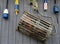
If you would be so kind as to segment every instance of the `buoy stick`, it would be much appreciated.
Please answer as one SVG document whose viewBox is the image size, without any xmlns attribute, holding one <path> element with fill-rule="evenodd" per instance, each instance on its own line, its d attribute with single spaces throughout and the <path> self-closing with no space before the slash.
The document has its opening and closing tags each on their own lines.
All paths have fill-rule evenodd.
<svg viewBox="0 0 60 44">
<path fill-rule="evenodd" d="M 15 12 L 17 16 L 19 12 L 19 0 L 15 0 Z"/>
</svg>

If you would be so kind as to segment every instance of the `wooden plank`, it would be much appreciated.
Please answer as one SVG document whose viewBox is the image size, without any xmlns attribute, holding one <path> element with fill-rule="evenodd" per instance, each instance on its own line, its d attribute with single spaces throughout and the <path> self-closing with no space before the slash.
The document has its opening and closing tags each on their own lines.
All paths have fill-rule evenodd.
<svg viewBox="0 0 60 44">
<path fill-rule="evenodd" d="M 28 3 L 28 0 L 23 0 L 23 10 L 28 11 L 30 11 L 30 7 Z M 23 40 L 22 38 L 23 42 L 22 40 L 23 44 L 30 44 L 30 37 L 29 37 L 25 35 L 23 35 Z"/>
<path fill-rule="evenodd" d="M 1 44 L 1 36 L 2 38 L 1 34 L 2 36 L 1 30 L 2 32 L 2 14 L 1 16 L 2 8 L 2 1 L 0 1 L 0 44 Z"/>
<path fill-rule="evenodd" d="M 37 12 L 33 10 L 35 9 L 32 8 L 32 6 L 30 6 L 30 13 L 34 14 L 32 15 L 37 15 Z M 31 44 L 37 44 L 37 40 L 33 38 L 31 38 Z"/>
<path fill-rule="evenodd" d="M 55 31 L 51 37 L 51 44 L 59 44 L 59 39 L 58 41 L 57 35 L 58 33 L 57 32 L 58 28 L 57 21 L 55 14 L 53 12 L 54 0 L 50 0 L 50 9 L 51 17 L 53 18 L 54 26 L 55 24 L 55 29 L 52 31 Z"/>
<path fill-rule="evenodd" d="M 49 10 L 50 7 L 49 6 L 50 5 L 50 0 L 48 2 L 49 2 L 47 11 L 45 11 L 43 10 L 43 0 L 38 0 L 38 5 L 39 5 L 39 11 L 43 16 L 49 16 L 50 12 Z M 50 44 L 49 39 L 48 42 L 46 41 L 46 44 Z M 38 44 L 43 44 L 40 41 L 37 42 Z M 38 14 L 39 17 L 40 17 L 39 15 L 41 14 Z M 49 43 L 48 43 L 49 42 Z"/>
<path fill-rule="evenodd" d="M 60 44 L 60 13 L 59 11 L 58 18 L 59 22 L 58 27 L 57 33 L 58 31 L 57 36 L 57 37 L 59 40 L 58 39 L 59 43 Z M 58 6 L 60 10 L 60 0 L 58 0 Z"/>
<path fill-rule="evenodd" d="M 8 40 L 9 43 L 7 44 L 15 44 L 15 31 L 16 21 L 15 17 L 16 19 L 15 15 L 16 16 L 14 13 L 14 0 L 9 0 L 9 11 L 10 13 L 9 17 L 10 15 L 9 22 L 9 42 Z"/>
<path fill-rule="evenodd" d="M 1 38 L 1 44 L 8 44 L 8 25 L 9 24 L 8 21 L 5 20 L 2 18 L 2 38 Z M 2 1 L 3 4 L 2 4 L 3 6 L 2 6 L 2 10 L 4 10 L 5 8 L 6 1 L 4 0 Z M 4 8 L 3 7 L 4 7 Z"/>
<path fill-rule="evenodd" d="M 19 10 L 20 10 L 18 15 L 17 15 L 15 19 L 16 19 L 16 27 L 17 27 L 19 20 L 20 22 L 20 17 L 22 16 L 23 12 L 23 0 L 20 0 L 19 3 L 20 3 L 19 6 Z M 16 38 L 16 44 L 23 44 L 23 34 L 18 32 L 18 31 L 15 32 Z"/>
</svg>

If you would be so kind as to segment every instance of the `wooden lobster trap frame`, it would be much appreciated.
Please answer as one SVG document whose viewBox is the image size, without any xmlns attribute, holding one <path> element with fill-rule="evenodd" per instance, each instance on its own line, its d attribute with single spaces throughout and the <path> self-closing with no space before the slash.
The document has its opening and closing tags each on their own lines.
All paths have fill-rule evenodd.
<svg viewBox="0 0 60 44">
<path fill-rule="evenodd" d="M 49 37 L 52 32 L 53 28 L 52 22 L 50 21 L 51 19 L 49 21 L 48 17 L 46 20 L 42 15 L 39 19 L 38 17 L 33 15 L 29 13 L 24 11 L 22 17 L 21 17 L 19 22 L 18 25 L 17 30 L 29 36 L 30 36 L 39 40 L 44 41 Z M 47 20 L 48 19 L 48 22 Z"/>
</svg>

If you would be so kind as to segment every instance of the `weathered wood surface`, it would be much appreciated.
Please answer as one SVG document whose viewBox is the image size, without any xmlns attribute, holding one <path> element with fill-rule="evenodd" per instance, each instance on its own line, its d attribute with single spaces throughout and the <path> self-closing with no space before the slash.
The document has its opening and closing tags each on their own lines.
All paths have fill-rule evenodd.
<svg viewBox="0 0 60 44">
<path fill-rule="evenodd" d="M 0 0 L 0 44 L 42 44 L 37 40 L 35 40 L 30 37 L 27 36 L 23 34 L 16 31 L 15 32 L 16 28 L 16 27 L 19 21 L 21 16 L 22 16 L 23 12 L 23 10 L 29 11 L 29 12 L 33 13 L 33 11 L 31 7 L 28 5 L 28 1 L 26 0 L 20 0 L 19 3 L 20 1 L 19 8 L 20 11 L 18 16 L 15 15 L 14 8 L 14 1 L 16 0 L 9 0 L 9 20 L 4 20 L 2 17 L 2 13 L 5 8 L 6 0 Z M 53 11 L 53 7 L 54 3 L 53 5 L 53 0 L 48 0 L 48 9 L 45 13 L 43 10 L 43 1 L 42 0 L 38 0 L 39 8 L 39 9 L 42 14 L 47 16 L 47 15 L 52 17 L 53 19 L 53 21 L 55 25 L 55 30 L 56 30 L 52 36 L 46 41 L 46 44 L 60 44 L 60 20 L 59 20 L 59 24 L 57 24 L 56 16 L 54 15 Z M 58 4 L 57 4 L 59 7 L 60 10 L 60 0 L 57 0 Z M 58 18 L 59 19 L 60 19 L 60 13 L 59 11 Z M 37 13 L 34 12 L 36 15 Z"/>
</svg>

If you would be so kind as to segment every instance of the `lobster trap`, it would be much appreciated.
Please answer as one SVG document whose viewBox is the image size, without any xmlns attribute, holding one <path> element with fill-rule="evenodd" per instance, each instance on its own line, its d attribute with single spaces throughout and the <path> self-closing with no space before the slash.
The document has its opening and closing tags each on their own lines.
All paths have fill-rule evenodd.
<svg viewBox="0 0 60 44">
<path fill-rule="evenodd" d="M 39 16 L 41 17 L 39 19 L 38 17 L 33 15 L 29 13 L 24 11 L 22 17 L 21 17 L 19 22 L 18 25 L 17 30 L 31 37 L 35 38 L 39 40 L 44 41 L 49 37 L 52 32 L 53 28 L 52 22 L 50 21 L 51 19 L 49 21 L 48 17 L 46 20 L 43 16 Z M 47 20 L 48 19 L 48 22 Z"/>
</svg>

